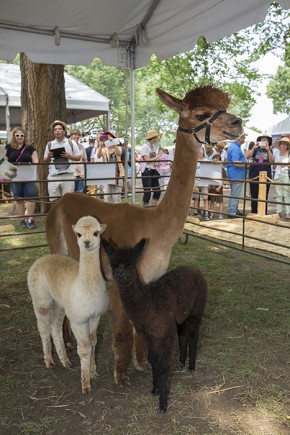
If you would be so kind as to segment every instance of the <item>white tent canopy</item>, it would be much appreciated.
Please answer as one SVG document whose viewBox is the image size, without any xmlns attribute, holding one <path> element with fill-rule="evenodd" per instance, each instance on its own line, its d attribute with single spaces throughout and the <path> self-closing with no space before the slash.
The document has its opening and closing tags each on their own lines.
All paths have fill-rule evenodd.
<svg viewBox="0 0 290 435">
<path fill-rule="evenodd" d="M 69 124 L 109 113 L 110 100 L 65 72 L 65 90 L 67 114 L 67 121 Z M 21 75 L 19 65 L 9 64 L 0 64 L 0 130 L 6 130 L 6 122 L 5 122 L 7 107 L 10 115 L 10 128 L 21 125 Z"/>
<path fill-rule="evenodd" d="M 257 137 L 261 135 L 262 134 L 258 132 L 249 128 L 245 127 L 244 128 L 244 132 L 246 135 L 246 140 L 247 142 L 256 141 Z"/>
<path fill-rule="evenodd" d="M 161 59 L 165 59 L 177 54 L 192 49 L 199 37 L 203 35 L 210 42 L 226 36 L 263 20 L 271 3 L 271 0 L 137 0 L 60 0 L 22 0 L 2 0 L 0 20 L 0 58 L 10 60 L 19 52 L 25 52 L 33 62 L 59 64 L 89 64 L 93 58 L 99 57 L 107 64 L 114 66 L 130 66 L 134 68 L 145 66 L 153 53 Z M 290 8 L 289 0 L 279 0 L 280 4 L 286 8 Z M 128 62 L 128 55 L 134 54 L 134 59 Z"/>
<path fill-rule="evenodd" d="M 267 133 L 267 135 L 272 136 L 278 137 L 283 136 L 285 135 L 290 136 L 290 116 L 289 114 L 286 118 L 274 125 L 268 128 Z"/>
</svg>

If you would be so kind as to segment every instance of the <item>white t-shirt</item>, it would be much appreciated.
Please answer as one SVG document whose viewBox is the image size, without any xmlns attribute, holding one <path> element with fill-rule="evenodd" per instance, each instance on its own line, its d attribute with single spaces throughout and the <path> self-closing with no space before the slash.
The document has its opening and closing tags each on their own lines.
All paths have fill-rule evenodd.
<svg viewBox="0 0 290 435">
<path fill-rule="evenodd" d="M 81 153 L 78 146 L 75 141 L 71 140 L 72 146 L 71 148 L 71 146 L 68 139 L 64 137 L 63 141 L 60 142 L 55 139 L 47 144 L 45 149 L 44 158 L 48 157 L 48 153 L 54 149 L 63 147 L 65 148 L 65 152 L 70 154 L 77 155 L 81 156 Z M 72 165 L 68 164 L 66 168 L 59 169 L 58 170 L 54 164 L 50 164 L 52 165 L 49 165 L 49 175 L 53 176 L 64 173 L 74 173 L 74 165 Z M 72 160 L 68 159 L 68 163 L 69 162 L 75 163 Z M 53 163 L 54 159 L 53 157 L 50 162 Z M 61 166 L 65 166 L 65 163 L 64 165 Z M 50 148 L 49 146 L 50 143 Z"/>
<path fill-rule="evenodd" d="M 204 160 L 208 161 L 212 161 L 213 157 L 218 153 L 213 149 L 212 148 L 212 152 L 209 157 L 208 155 L 207 155 L 205 146 L 203 144 L 202 146 L 204 150 Z"/>
<path fill-rule="evenodd" d="M 93 147 L 93 149 L 91 155 L 91 161 L 93 160 L 95 162 L 102 162 L 104 161 L 103 156 L 103 155 L 99 158 L 98 156 L 97 158 L 98 148 L 99 147 Z"/>
<path fill-rule="evenodd" d="M 275 171 L 275 175 L 274 177 L 276 180 L 279 176 L 288 175 L 288 167 L 286 166 L 282 166 L 278 164 L 276 167 Z M 275 153 L 275 163 L 288 164 L 289 162 L 289 153 L 288 153 L 285 155 L 281 156 L 279 151 L 279 155 L 278 153 Z"/>
<path fill-rule="evenodd" d="M 142 145 L 140 153 L 142 158 L 143 159 L 143 156 L 147 155 L 148 156 L 151 158 L 154 157 L 156 157 L 157 152 L 157 148 L 153 143 L 151 146 L 149 142 L 146 142 L 146 143 Z M 141 170 L 142 174 L 144 172 L 146 168 L 149 169 L 155 169 L 155 167 L 154 162 L 146 162 L 144 159 L 141 163 Z"/>
</svg>

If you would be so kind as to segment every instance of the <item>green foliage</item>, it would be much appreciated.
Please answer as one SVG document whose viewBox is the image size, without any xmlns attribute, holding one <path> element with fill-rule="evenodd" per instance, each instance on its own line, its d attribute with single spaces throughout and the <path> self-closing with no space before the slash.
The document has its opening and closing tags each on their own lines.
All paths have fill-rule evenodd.
<svg viewBox="0 0 290 435">
<path fill-rule="evenodd" d="M 260 23 L 210 44 L 202 35 L 193 49 L 165 61 L 161 61 L 153 55 L 149 65 L 135 72 L 135 104 L 136 110 L 135 119 L 137 144 L 142 142 L 147 130 L 154 128 L 159 130 L 165 141 L 164 146 L 171 143 L 177 123 L 177 115 L 163 105 L 156 95 L 154 88 L 158 87 L 175 96 L 182 98 L 187 91 L 197 86 L 209 84 L 217 85 L 232 95 L 231 111 L 235 114 L 241 116 L 246 124 L 250 110 L 255 103 L 255 98 L 257 94 L 257 84 L 264 79 L 264 75 L 259 74 L 253 63 L 268 52 L 272 52 L 278 56 L 283 57 L 285 47 L 289 38 L 289 11 L 285 11 L 278 4 L 272 4 L 264 21 Z M 125 135 L 126 125 L 130 131 L 130 108 L 125 101 L 130 101 L 129 76 L 128 69 L 115 68 L 106 66 L 99 60 L 95 59 L 90 66 L 84 67 L 70 66 L 66 68 L 68 72 L 111 100 L 111 126 L 121 136 Z M 274 100 L 274 111 L 282 111 L 289 109 L 289 89 L 290 75 L 289 64 L 279 70 L 269 87 L 268 96 Z M 98 118 L 89 123 L 82 123 L 82 129 L 88 129 L 93 126 L 101 129 L 105 127 Z"/>
<path fill-rule="evenodd" d="M 89 66 L 66 66 L 66 71 L 73 76 L 105 96 L 110 99 L 111 103 L 112 118 L 110 127 L 118 132 L 119 136 L 125 136 L 126 120 L 126 95 L 128 99 L 129 96 L 126 90 L 129 85 L 129 70 L 126 68 L 116 68 L 104 65 L 100 59 L 94 59 Z M 93 127 L 97 128 L 100 130 L 104 129 L 107 125 L 102 124 L 102 118 L 96 118 L 89 123 L 82 123 L 82 130 L 88 130 Z"/>
<path fill-rule="evenodd" d="M 275 76 L 269 83 L 267 89 L 267 96 L 272 99 L 273 103 L 273 109 L 274 113 L 283 112 L 289 113 L 290 109 L 290 43 L 288 42 L 285 52 L 284 61 L 284 66 L 279 66 L 277 72 Z M 289 34 L 290 37 L 290 31 Z"/>
</svg>

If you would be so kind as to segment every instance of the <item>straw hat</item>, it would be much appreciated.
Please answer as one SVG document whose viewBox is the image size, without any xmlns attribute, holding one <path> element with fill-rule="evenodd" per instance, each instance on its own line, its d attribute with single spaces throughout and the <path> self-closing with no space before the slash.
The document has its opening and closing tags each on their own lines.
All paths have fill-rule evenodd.
<svg viewBox="0 0 290 435">
<path fill-rule="evenodd" d="M 155 130 L 149 130 L 147 133 L 146 138 L 145 136 L 145 140 L 150 140 L 154 138 L 159 136 L 159 133 Z"/>
<path fill-rule="evenodd" d="M 281 139 L 277 140 L 277 143 L 280 147 L 281 143 L 282 142 L 288 143 L 287 144 L 289 149 L 290 143 L 290 138 L 288 137 L 282 137 Z"/>
<path fill-rule="evenodd" d="M 65 131 L 67 130 L 67 126 L 64 122 L 59 120 L 55 120 L 51 125 L 50 128 L 53 130 L 56 125 L 61 125 Z"/>
</svg>

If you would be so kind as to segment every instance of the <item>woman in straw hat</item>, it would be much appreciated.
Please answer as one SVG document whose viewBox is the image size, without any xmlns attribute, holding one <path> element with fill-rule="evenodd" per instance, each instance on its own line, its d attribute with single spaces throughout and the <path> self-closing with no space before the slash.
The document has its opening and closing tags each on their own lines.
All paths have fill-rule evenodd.
<svg viewBox="0 0 290 435">
<path fill-rule="evenodd" d="M 157 149 L 156 145 L 155 145 L 159 138 L 159 133 L 155 130 L 149 130 L 145 138 L 146 143 L 142 145 L 141 150 L 142 163 L 141 164 L 142 179 L 142 183 L 144 190 L 143 199 L 143 203 L 144 207 L 148 207 L 151 197 L 151 192 L 153 192 L 152 205 L 157 205 L 158 201 L 160 197 L 161 193 L 159 182 L 160 175 L 156 169 L 156 163 L 162 154 L 161 150 L 157 155 Z"/>
<path fill-rule="evenodd" d="M 277 212 L 281 217 L 282 207 L 284 202 L 285 206 L 285 212 L 286 210 L 285 218 L 290 220 L 290 197 L 289 174 L 289 165 L 290 161 L 289 156 L 290 139 L 287 137 L 282 137 L 277 143 L 279 149 L 279 153 L 275 154 L 275 166 L 274 164 L 275 174 L 274 179 L 276 184 L 275 185 L 277 196 L 276 200 L 277 202 Z"/>
</svg>

